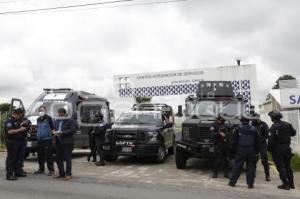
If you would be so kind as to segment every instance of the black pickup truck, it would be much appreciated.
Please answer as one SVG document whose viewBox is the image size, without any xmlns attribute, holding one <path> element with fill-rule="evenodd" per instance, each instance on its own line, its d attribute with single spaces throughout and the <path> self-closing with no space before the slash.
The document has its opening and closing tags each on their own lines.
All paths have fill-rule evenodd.
<svg viewBox="0 0 300 199">
<path fill-rule="evenodd" d="M 110 130 L 107 131 L 105 144 L 103 148 L 105 152 L 106 159 L 111 161 L 116 160 L 118 156 L 153 157 L 157 163 L 162 163 L 166 158 L 167 154 L 173 154 L 175 142 L 175 133 L 174 118 L 172 109 L 170 106 L 163 104 L 140 104 L 134 106 L 132 111 L 124 112 L 115 123 Z"/>
</svg>

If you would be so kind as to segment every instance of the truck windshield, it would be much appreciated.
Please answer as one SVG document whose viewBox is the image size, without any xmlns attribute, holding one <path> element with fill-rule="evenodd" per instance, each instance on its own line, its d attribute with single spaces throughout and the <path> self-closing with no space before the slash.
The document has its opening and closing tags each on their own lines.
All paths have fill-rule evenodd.
<svg viewBox="0 0 300 199">
<path fill-rule="evenodd" d="M 236 117 L 241 114 L 240 113 L 239 109 L 240 105 L 240 103 L 233 101 L 192 101 L 187 103 L 186 110 L 186 114 L 187 116 L 200 117 L 215 117 L 219 115 L 219 114 L 224 116 L 227 117 Z"/>
<path fill-rule="evenodd" d="M 69 102 L 63 101 L 47 101 L 41 100 L 43 101 L 36 101 L 31 105 L 27 111 L 26 115 L 33 116 L 37 116 L 38 114 L 39 109 L 41 106 L 45 106 L 46 108 L 46 113 L 51 116 L 53 117 L 57 117 L 58 115 L 58 113 L 57 112 L 59 108 L 65 108 L 67 111 L 67 113 L 72 114 L 71 112 L 73 109 L 72 110 L 72 106 Z"/>
<path fill-rule="evenodd" d="M 128 113 L 123 113 L 119 118 L 116 123 L 119 124 L 143 124 L 158 125 L 162 124 L 162 114 L 160 113 L 142 112 L 126 112 Z"/>
</svg>

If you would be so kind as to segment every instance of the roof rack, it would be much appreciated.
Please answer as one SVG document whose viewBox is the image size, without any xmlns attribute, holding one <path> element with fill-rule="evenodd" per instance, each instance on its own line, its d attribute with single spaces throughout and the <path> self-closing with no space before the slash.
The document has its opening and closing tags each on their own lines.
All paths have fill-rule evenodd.
<svg viewBox="0 0 300 199">
<path fill-rule="evenodd" d="M 43 90 L 48 93 L 53 92 L 61 93 L 70 92 L 74 90 L 70 88 L 69 88 L 44 88 Z"/>
<path fill-rule="evenodd" d="M 198 98 L 205 97 L 234 97 L 234 89 L 232 85 L 231 81 L 200 81 L 198 85 L 197 96 Z"/>
<path fill-rule="evenodd" d="M 172 107 L 166 104 L 158 103 L 143 103 L 139 104 L 134 104 L 132 109 L 135 111 L 159 111 L 168 112 L 172 112 Z"/>
</svg>

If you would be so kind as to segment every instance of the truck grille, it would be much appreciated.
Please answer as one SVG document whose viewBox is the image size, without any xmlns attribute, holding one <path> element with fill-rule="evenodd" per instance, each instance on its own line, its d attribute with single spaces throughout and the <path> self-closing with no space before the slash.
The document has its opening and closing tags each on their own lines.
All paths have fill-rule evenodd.
<svg viewBox="0 0 300 199">
<path fill-rule="evenodd" d="M 137 137 L 137 132 L 133 131 L 117 131 L 115 134 L 115 140 L 118 141 L 136 141 Z"/>
</svg>

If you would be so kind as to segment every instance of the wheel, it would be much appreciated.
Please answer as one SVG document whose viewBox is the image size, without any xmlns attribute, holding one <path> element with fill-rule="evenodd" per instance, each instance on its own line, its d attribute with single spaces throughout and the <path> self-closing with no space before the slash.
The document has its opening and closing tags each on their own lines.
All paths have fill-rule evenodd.
<svg viewBox="0 0 300 199">
<path fill-rule="evenodd" d="M 173 144 L 172 145 L 168 150 L 168 155 L 174 155 L 175 147 L 175 136 L 173 139 Z"/>
<path fill-rule="evenodd" d="M 112 155 L 105 155 L 104 158 L 105 161 L 110 162 L 115 162 L 118 158 L 118 156 Z"/>
<path fill-rule="evenodd" d="M 159 163 L 163 163 L 165 161 L 167 154 L 167 152 L 165 146 L 162 144 L 159 148 L 157 155 L 155 158 L 155 162 Z"/>
<path fill-rule="evenodd" d="M 176 167 L 179 169 L 184 169 L 186 168 L 186 164 L 188 159 L 188 155 L 185 151 L 179 150 L 181 149 L 176 148 L 176 152 L 175 157 Z"/>
</svg>

